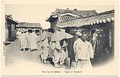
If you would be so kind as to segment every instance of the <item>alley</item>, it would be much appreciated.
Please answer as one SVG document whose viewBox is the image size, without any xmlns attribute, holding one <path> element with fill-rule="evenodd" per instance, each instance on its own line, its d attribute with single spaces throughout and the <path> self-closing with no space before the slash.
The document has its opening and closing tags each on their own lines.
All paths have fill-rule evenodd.
<svg viewBox="0 0 120 77">
<path fill-rule="evenodd" d="M 12 41 L 10 45 L 9 43 L 5 48 L 5 50 L 6 54 L 4 55 L 6 55 L 5 60 L 6 67 L 7 66 L 11 67 L 16 66 L 17 63 L 18 65 L 18 61 L 24 61 L 31 62 L 39 64 L 41 64 L 41 61 L 39 56 L 41 53 L 41 51 L 37 50 L 39 51 L 32 51 L 34 52 L 28 51 L 21 51 L 20 48 L 20 42 L 18 40 L 17 38 L 13 43 Z M 94 59 L 92 59 L 92 63 L 93 67 L 99 65 L 97 64 L 101 64 L 103 62 L 100 60 L 104 60 L 109 58 L 110 56 L 107 57 L 107 54 L 106 56 L 104 55 L 98 55 L 97 57 L 96 55 Z M 51 64 L 47 64 L 48 66 L 53 67 Z M 45 65 L 46 67 L 46 64 L 42 64 Z"/>
<path fill-rule="evenodd" d="M 26 62 L 36 63 L 42 65 L 39 57 L 40 53 L 40 51 L 32 51 L 34 52 L 28 51 L 21 51 L 20 48 L 20 43 L 17 38 L 15 41 L 8 45 L 7 45 L 5 49 L 7 50 L 5 50 L 6 52 L 5 56 L 6 54 L 5 62 L 7 67 L 11 67 L 18 66 L 20 62 Z M 47 64 L 42 64 L 46 66 L 47 65 L 51 67 L 53 65 Z M 24 64 L 26 63 L 22 63 Z"/>
</svg>

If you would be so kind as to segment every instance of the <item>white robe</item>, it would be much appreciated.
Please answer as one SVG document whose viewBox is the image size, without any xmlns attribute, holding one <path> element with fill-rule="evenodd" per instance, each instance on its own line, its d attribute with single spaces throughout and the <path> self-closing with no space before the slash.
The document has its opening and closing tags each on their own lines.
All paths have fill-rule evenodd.
<svg viewBox="0 0 120 77">
<path fill-rule="evenodd" d="M 37 49 L 37 45 L 36 41 L 37 35 L 35 33 L 31 33 L 30 36 L 30 48 L 33 49 Z"/>
<path fill-rule="evenodd" d="M 28 33 L 26 33 L 27 43 L 27 48 L 30 48 L 30 34 Z"/>
<path fill-rule="evenodd" d="M 23 47 L 23 49 L 27 47 L 27 38 L 25 33 L 21 34 L 22 35 L 18 38 L 20 38 L 21 46 L 21 50 Z"/>
<path fill-rule="evenodd" d="M 75 60 L 78 64 L 79 62 L 80 67 L 82 68 L 87 66 L 92 67 L 90 62 L 90 58 L 94 58 L 94 54 L 91 43 L 87 41 L 83 42 L 81 39 L 77 39 L 74 44 L 74 48 L 73 46 L 74 50 L 74 51 L 76 55 L 75 56 Z M 80 60 L 82 61 L 79 61 Z"/>
</svg>

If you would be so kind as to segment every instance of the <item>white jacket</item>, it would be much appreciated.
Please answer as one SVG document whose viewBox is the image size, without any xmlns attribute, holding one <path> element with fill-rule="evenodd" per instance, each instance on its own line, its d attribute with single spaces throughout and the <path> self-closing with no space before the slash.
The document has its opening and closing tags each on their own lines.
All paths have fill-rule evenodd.
<svg viewBox="0 0 120 77">
<path fill-rule="evenodd" d="M 81 39 L 77 39 L 74 43 L 74 46 L 73 46 L 75 54 L 76 54 L 75 57 L 76 59 L 89 60 L 89 59 L 94 57 L 94 54 L 91 43 L 87 41 L 83 42 Z"/>
</svg>

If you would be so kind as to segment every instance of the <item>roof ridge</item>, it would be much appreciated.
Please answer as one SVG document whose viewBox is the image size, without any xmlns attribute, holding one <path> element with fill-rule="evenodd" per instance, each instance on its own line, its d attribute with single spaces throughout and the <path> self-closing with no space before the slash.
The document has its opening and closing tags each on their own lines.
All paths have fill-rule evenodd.
<svg viewBox="0 0 120 77">
<path fill-rule="evenodd" d="M 112 10 L 110 10 L 98 13 L 100 15 L 101 14 L 105 14 L 114 13 L 114 9 Z"/>
<path fill-rule="evenodd" d="M 97 11 L 95 10 L 81 10 L 75 9 L 77 10 L 73 9 L 74 10 L 70 9 L 55 9 L 58 10 L 65 10 L 76 11 Z"/>
<path fill-rule="evenodd" d="M 21 24 L 39 24 L 41 23 L 37 23 L 29 22 L 31 23 L 27 22 L 18 22 Z"/>
<path fill-rule="evenodd" d="M 68 9 L 56 9 L 56 11 L 52 13 L 55 15 L 60 14 L 69 13 L 81 16 L 82 15 L 83 16 L 84 15 L 88 15 L 86 14 L 91 15 L 97 14 L 96 10 L 82 10 L 72 9 L 74 10 Z"/>
</svg>

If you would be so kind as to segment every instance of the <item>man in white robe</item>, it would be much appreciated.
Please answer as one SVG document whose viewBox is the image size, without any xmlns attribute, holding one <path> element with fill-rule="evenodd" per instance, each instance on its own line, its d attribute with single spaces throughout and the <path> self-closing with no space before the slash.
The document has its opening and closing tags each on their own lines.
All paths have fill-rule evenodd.
<svg viewBox="0 0 120 77">
<path fill-rule="evenodd" d="M 35 31 L 34 29 L 30 35 L 30 47 L 31 51 L 37 50 L 37 45 L 36 40 L 37 36 L 35 32 Z"/>
<path fill-rule="evenodd" d="M 86 40 L 87 35 L 86 34 L 82 34 L 79 32 L 76 33 L 78 35 L 78 37 L 81 36 L 81 39 L 80 38 L 77 38 L 77 40 L 75 41 L 75 43 L 74 43 L 75 61 L 76 61 L 76 66 L 77 68 L 92 68 L 92 65 L 91 65 L 90 58 L 94 58 L 94 54 L 91 43 Z M 81 36 L 82 35 L 82 36 Z"/>
<path fill-rule="evenodd" d="M 26 34 L 27 44 L 27 48 L 29 51 L 30 47 L 30 32 L 29 34 L 28 30 L 26 30 Z"/>
<path fill-rule="evenodd" d="M 22 31 L 22 33 L 20 37 L 21 46 L 21 50 L 25 51 L 25 50 L 27 46 L 27 41 L 26 32 L 24 31 Z"/>
</svg>

